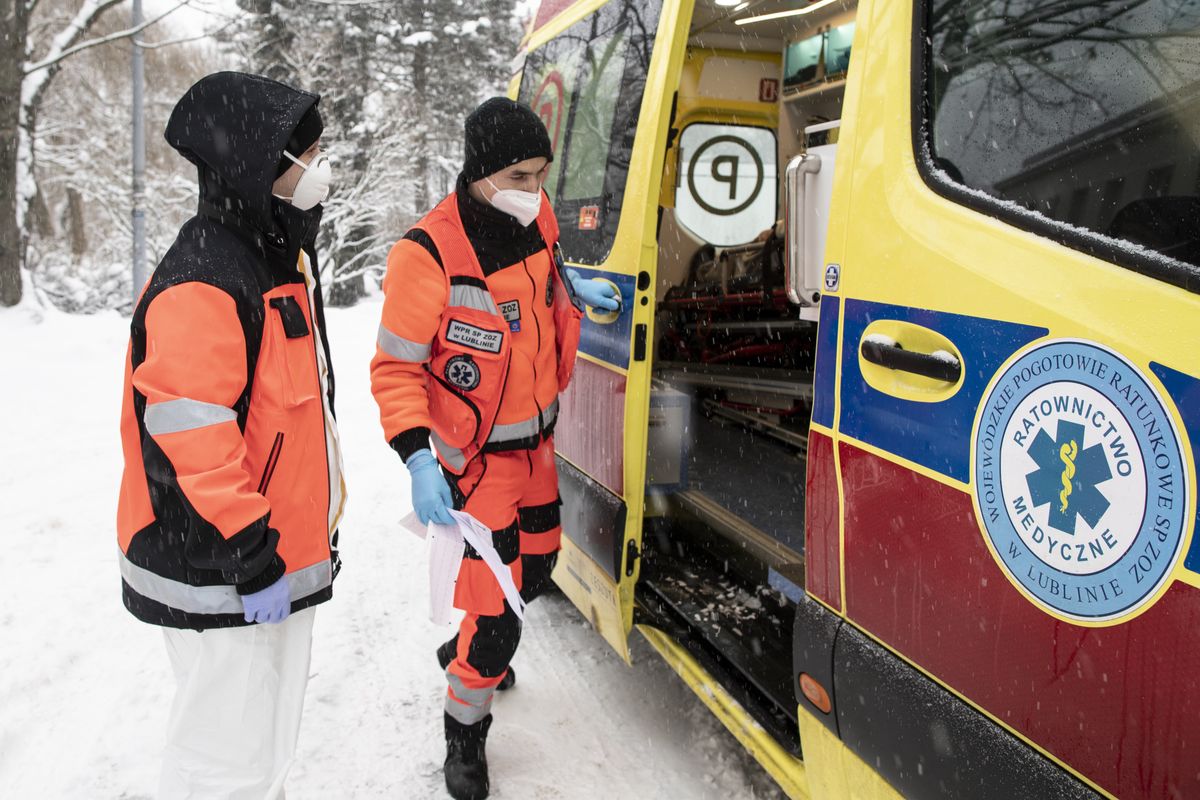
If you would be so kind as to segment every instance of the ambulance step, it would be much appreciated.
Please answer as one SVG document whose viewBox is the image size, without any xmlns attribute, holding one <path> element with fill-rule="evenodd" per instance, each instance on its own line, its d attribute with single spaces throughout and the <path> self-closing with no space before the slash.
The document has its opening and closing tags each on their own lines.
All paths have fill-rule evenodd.
<svg viewBox="0 0 1200 800">
<path fill-rule="evenodd" d="M 690 553 L 678 559 L 678 550 L 670 555 L 649 550 L 637 588 L 637 621 L 657 627 L 675 638 L 787 751 L 800 756 L 795 694 L 791 684 L 792 661 L 791 636 L 794 608 L 776 591 L 765 585 L 749 588 L 702 553 Z"/>
</svg>

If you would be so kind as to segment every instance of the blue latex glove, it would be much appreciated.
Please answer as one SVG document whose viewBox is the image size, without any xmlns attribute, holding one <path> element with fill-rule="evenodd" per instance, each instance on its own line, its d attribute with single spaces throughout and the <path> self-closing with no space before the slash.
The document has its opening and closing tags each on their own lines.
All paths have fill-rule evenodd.
<svg viewBox="0 0 1200 800">
<path fill-rule="evenodd" d="M 584 302 L 588 306 L 610 311 L 615 311 L 620 307 L 619 296 L 614 286 L 604 281 L 584 278 L 571 268 L 565 271 L 575 292 Z"/>
<path fill-rule="evenodd" d="M 260 591 L 242 596 L 245 622 L 268 623 L 279 623 L 283 621 L 289 616 L 291 601 L 288 581 L 286 575 L 271 585 Z"/>
<path fill-rule="evenodd" d="M 411 476 L 413 506 L 422 524 L 427 524 L 431 521 L 451 526 L 455 522 L 448 511 L 454 506 L 450 488 L 439 467 L 436 459 L 429 449 L 422 449 L 410 456 L 406 463 Z"/>
</svg>

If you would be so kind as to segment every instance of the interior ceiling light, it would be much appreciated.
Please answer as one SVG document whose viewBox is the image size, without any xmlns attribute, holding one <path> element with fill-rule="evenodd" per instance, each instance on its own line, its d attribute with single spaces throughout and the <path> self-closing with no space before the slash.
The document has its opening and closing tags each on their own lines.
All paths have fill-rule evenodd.
<svg viewBox="0 0 1200 800">
<path fill-rule="evenodd" d="M 742 0 L 715 0 L 716 5 L 724 7 L 728 7 L 738 5 Z"/>
<path fill-rule="evenodd" d="M 744 25 L 789 17 L 808 14 L 827 6 L 838 0 L 818 0 L 818 2 L 813 3 L 803 8 L 750 17 L 742 19 L 736 20 L 736 25 Z"/>
</svg>

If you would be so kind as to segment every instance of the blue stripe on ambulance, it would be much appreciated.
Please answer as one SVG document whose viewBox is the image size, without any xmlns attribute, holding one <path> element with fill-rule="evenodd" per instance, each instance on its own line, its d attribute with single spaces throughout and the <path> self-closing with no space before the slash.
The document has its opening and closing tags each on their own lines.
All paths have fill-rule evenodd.
<svg viewBox="0 0 1200 800">
<path fill-rule="evenodd" d="M 1188 438 L 1192 444 L 1193 473 L 1200 476 L 1200 453 L 1196 449 L 1200 442 L 1200 379 L 1175 370 L 1152 361 L 1149 366 L 1163 384 L 1177 408 L 1185 426 Z M 1184 567 L 1193 572 L 1200 573 L 1200 538 L 1194 531 L 1192 541 L 1184 560 Z M 1200 531 L 1200 503 L 1197 503 L 1195 530 Z"/>
<path fill-rule="evenodd" d="M 975 415 L 989 381 L 1004 362 L 1021 347 L 1049 333 L 1045 328 L 909 307 L 847 299 L 845 306 L 842 369 L 840 432 L 964 483 L 968 482 L 972 431 Z M 858 351 L 866 327 L 880 319 L 900 320 L 941 333 L 957 347 L 963 358 L 964 381 L 958 392 L 946 401 L 931 403 L 904 400 L 869 387 L 860 370 Z"/>
<path fill-rule="evenodd" d="M 836 384 L 836 360 L 838 330 L 840 322 L 840 297 L 827 295 L 822 298 L 817 336 L 817 348 L 814 375 L 814 393 L 812 409 L 812 421 L 827 428 L 833 428 L 834 410 L 834 392 Z"/>
<path fill-rule="evenodd" d="M 584 316 L 578 351 L 623 369 L 628 368 L 630 361 L 631 335 L 633 323 L 633 305 L 635 297 L 636 280 L 634 276 L 594 269 L 572 264 L 567 265 L 585 278 L 603 278 L 615 284 L 620 291 L 621 303 L 618 319 L 608 324 L 599 324 Z"/>
</svg>

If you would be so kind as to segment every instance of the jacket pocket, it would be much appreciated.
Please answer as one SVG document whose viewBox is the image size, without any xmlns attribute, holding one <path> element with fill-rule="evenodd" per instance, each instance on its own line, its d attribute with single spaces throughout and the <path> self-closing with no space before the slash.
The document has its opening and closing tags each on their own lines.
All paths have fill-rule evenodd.
<svg viewBox="0 0 1200 800">
<path fill-rule="evenodd" d="M 276 395 L 284 408 L 293 408 L 319 398 L 319 380 L 317 376 L 313 334 L 298 300 L 289 294 L 268 299 L 268 316 L 264 338 L 264 351 L 259 357 L 268 359 L 270 381 L 273 385 L 263 387 L 267 392 Z"/>
<path fill-rule="evenodd" d="M 436 374 L 430 373 L 433 380 L 429 393 L 430 412 L 434 428 L 440 438 L 453 448 L 462 449 L 474 441 L 482 424 L 482 415 L 477 405 Z"/>
<path fill-rule="evenodd" d="M 434 430 L 448 445 L 461 449 L 472 443 L 493 421 L 498 410 L 506 377 L 509 351 L 509 341 L 505 327 L 498 316 L 468 309 L 455 309 L 443 320 L 428 368 L 432 379 L 429 386 L 429 407 Z"/>
</svg>

